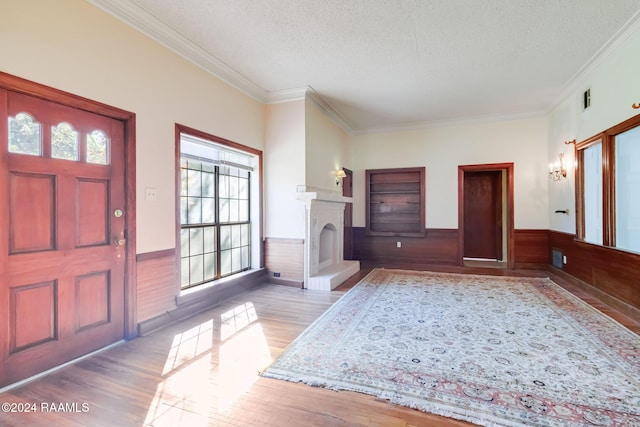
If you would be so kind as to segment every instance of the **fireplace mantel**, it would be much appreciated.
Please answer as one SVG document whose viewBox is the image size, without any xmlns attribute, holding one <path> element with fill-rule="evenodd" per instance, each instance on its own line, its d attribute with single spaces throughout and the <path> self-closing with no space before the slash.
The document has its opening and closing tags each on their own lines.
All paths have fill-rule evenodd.
<svg viewBox="0 0 640 427">
<path fill-rule="evenodd" d="M 345 197 L 338 191 L 329 190 L 307 186 L 301 186 L 303 185 L 297 187 L 297 193 L 296 198 L 307 203 L 313 200 L 340 203 L 351 203 L 353 199 L 350 197 Z"/>
<path fill-rule="evenodd" d="M 349 277 L 359 271 L 359 261 L 345 261 L 343 254 L 344 230 L 344 211 L 346 203 L 352 202 L 352 198 L 342 196 L 341 192 L 304 186 L 298 186 L 297 199 L 305 203 L 305 214 L 304 273 L 304 287 L 308 289 L 323 290 L 332 290 Z"/>
</svg>

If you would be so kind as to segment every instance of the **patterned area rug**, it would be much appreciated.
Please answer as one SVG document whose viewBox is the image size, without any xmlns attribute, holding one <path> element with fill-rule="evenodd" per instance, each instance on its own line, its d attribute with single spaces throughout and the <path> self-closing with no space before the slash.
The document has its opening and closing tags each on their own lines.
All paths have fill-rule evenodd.
<svg viewBox="0 0 640 427">
<path fill-rule="evenodd" d="M 548 279 L 486 276 L 377 269 L 372 272 L 302 333 L 262 375 L 337 390 L 350 390 L 377 396 L 398 404 L 428 412 L 484 425 L 511 426 L 640 426 L 640 337 L 575 297 Z"/>
</svg>

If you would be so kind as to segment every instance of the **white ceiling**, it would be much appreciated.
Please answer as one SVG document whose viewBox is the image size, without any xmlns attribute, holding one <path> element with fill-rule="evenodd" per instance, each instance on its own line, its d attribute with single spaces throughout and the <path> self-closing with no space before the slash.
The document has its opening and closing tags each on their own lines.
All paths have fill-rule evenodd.
<svg viewBox="0 0 640 427">
<path fill-rule="evenodd" d="M 260 101 L 272 102 L 303 97 L 306 89 L 349 132 L 360 133 L 480 119 L 535 116 L 548 112 L 586 72 L 640 26 L 640 0 L 88 0 L 119 18 Z"/>
</svg>

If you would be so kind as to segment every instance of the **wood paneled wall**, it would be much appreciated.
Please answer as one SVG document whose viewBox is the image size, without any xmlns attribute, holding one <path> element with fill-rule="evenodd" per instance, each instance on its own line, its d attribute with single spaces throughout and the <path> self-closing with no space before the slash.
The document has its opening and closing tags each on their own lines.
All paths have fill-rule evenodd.
<svg viewBox="0 0 640 427">
<path fill-rule="evenodd" d="M 366 234 L 366 229 L 362 227 L 353 227 L 354 241 L 354 259 L 390 263 L 394 262 L 424 264 L 458 264 L 458 231 L 454 229 L 426 229 L 425 237 L 370 236 Z M 397 247 L 397 242 L 401 242 L 401 247 Z"/>
<path fill-rule="evenodd" d="M 518 229 L 514 231 L 514 268 L 535 268 L 546 269 L 550 263 L 549 238 L 549 230 L 537 230 L 533 229 L 527 230 L 522 230 Z"/>
<path fill-rule="evenodd" d="M 301 287 L 304 279 L 304 239 L 265 238 L 265 264 L 268 271 L 268 277 L 270 282 L 298 287 Z M 280 273 L 279 277 L 274 277 L 274 273 Z"/>
<path fill-rule="evenodd" d="M 458 251 L 458 229 L 426 229 L 425 237 L 395 237 L 367 235 L 364 227 L 354 228 L 354 253 L 356 259 L 377 262 L 385 262 L 392 263 L 396 262 L 422 264 L 446 264 L 455 265 L 459 264 Z M 516 268 L 532 268 L 541 269 L 548 268 L 550 253 L 548 248 L 549 240 L 549 230 L 515 230 L 514 243 L 513 249 Z M 401 242 L 401 247 L 397 248 L 397 242 Z"/>
<path fill-rule="evenodd" d="M 138 322 L 142 322 L 172 310 L 176 309 L 177 280 L 175 254 L 175 249 L 160 251 L 150 253 L 138 254 L 136 258 L 137 262 L 137 318 Z"/>
<path fill-rule="evenodd" d="M 549 231 L 549 253 L 554 249 L 560 250 L 567 259 L 567 263 L 563 267 L 563 271 L 592 287 L 604 297 L 608 296 L 614 299 L 606 302 L 612 304 L 624 312 L 624 305 L 628 305 L 635 309 L 640 311 L 640 255 L 575 240 L 575 235 L 554 231 Z"/>
</svg>

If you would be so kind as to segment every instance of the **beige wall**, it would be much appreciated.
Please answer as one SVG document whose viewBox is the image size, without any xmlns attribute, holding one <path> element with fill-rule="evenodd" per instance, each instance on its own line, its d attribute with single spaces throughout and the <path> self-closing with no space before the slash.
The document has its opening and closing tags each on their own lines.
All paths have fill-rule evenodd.
<svg viewBox="0 0 640 427">
<path fill-rule="evenodd" d="M 265 147 L 264 159 L 265 163 L 264 187 L 265 199 L 265 237 L 292 238 L 304 239 L 305 229 L 305 204 L 295 199 L 297 185 L 305 185 L 305 100 L 296 101 L 267 105 L 266 110 Z"/>
<path fill-rule="evenodd" d="M 332 121 L 324 111 L 311 99 L 307 99 L 306 106 L 305 132 L 306 136 L 306 162 L 305 185 L 335 191 L 343 191 L 335 184 L 335 172 L 342 167 L 350 168 L 349 149 L 349 135 Z"/>
<path fill-rule="evenodd" d="M 137 137 L 137 254 L 175 247 L 174 126 L 176 122 L 258 149 L 263 149 L 264 106 L 221 81 L 83 0 L 22 0 L 3 2 L 0 14 L 0 70 L 15 75 L 136 113 Z M 145 187 L 157 188 L 157 200 L 145 200 L 143 196 Z"/>
<path fill-rule="evenodd" d="M 640 113 L 640 111 L 632 108 L 632 104 L 640 102 L 640 30 L 636 29 L 635 34 L 631 34 L 600 64 L 575 83 L 567 95 L 549 115 L 549 163 L 555 161 L 559 152 L 565 152 L 569 169 L 568 179 L 558 182 L 549 181 L 549 203 L 552 210 L 570 208 L 570 215 L 552 214 L 550 221 L 550 229 L 575 234 L 575 184 L 573 164 L 573 145 L 565 146 L 564 141 L 575 139 L 579 142 L 597 134 L 627 119 Z M 591 91 L 591 107 L 583 112 L 582 103 L 582 95 L 588 87 Z"/>
<path fill-rule="evenodd" d="M 426 167 L 426 228 L 458 228 L 458 165 L 464 165 L 514 162 L 515 227 L 522 229 L 544 229 L 548 227 L 547 179 L 547 120 L 542 118 L 437 127 L 422 130 L 354 136 L 351 141 L 351 156 L 354 166 L 354 226 L 365 226 L 365 169 L 408 167 Z"/>
</svg>

